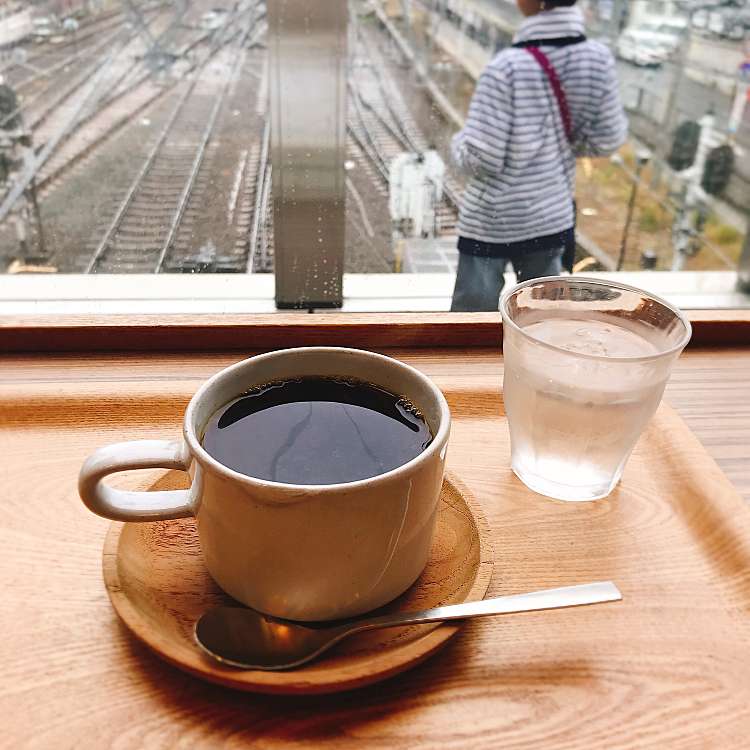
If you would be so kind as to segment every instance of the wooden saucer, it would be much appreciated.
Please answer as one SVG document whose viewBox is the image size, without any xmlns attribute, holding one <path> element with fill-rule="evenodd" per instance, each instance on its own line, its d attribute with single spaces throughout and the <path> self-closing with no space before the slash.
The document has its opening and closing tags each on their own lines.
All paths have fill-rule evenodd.
<svg viewBox="0 0 750 750">
<path fill-rule="evenodd" d="M 149 523 L 112 523 L 106 538 L 103 555 L 104 579 L 113 607 L 129 629 L 163 659 L 192 674 L 222 685 L 253 692 L 291 694 L 330 693 L 367 685 L 412 667 L 430 656 L 460 629 L 460 623 L 425 625 L 381 630 L 352 636 L 316 661 L 297 670 L 281 672 L 242 670 L 222 666 L 205 657 L 193 642 L 193 624 L 206 609 L 217 605 L 234 603 L 211 579 L 203 564 L 196 526 L 193 518 Z M 420 610 L 436 606 L 484 598 L 494 569 L 488 526 L 479 506 L 464 486 L 451 477 L 443 483 L 436 530 L 430 558 L 422 575 L 410 589 L 379 612 Z"/>
</svg>

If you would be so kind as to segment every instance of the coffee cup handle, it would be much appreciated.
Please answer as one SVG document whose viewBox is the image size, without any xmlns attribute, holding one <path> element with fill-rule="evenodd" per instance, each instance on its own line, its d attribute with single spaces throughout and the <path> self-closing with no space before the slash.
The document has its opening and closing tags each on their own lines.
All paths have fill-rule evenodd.
<svg viewBox="0 0 750 750">
<path fill-rule="evenodd" d="M 137 469 L 160 468 L 187 471 L 190 464 L 190 455 L 184 443 L 159 440 L 141 440 L 113 444 L 99 449 L 84 462 L 79 474 L 79 494 L 85 505 L 93 512 L 106 518 L 119 521 L 150 521 L 174 519 L 193 515 L 192 490 L 153 491 L 125 491 L 106 486 L 103 481 L 106 476 L 119 472 Z"/>
</svg>

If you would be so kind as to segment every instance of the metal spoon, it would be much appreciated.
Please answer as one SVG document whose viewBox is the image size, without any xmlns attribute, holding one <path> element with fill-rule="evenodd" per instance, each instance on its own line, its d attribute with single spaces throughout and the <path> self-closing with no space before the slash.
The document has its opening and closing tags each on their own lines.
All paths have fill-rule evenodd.
<svg viewBox="0 0 750 750">
<path fill-rule="evenodd" d="M 221 663 L 246 669 L 281 670 L 299 666 L 311 660 L 344 638 L 355 633 L 367 630 L 492 615 L 571 607 L 619 600 L 623 597 L 613 582 L 598 582 L 435 608 L 419 612 L 403 613 L 398 612 L 341 623 L 301 623 L 278 619 L 250 609 L 235 607 L 218 607 L 203 614 L 196 624 L 194 634 L 198 645 L 207 653 Z"/>
</svg>

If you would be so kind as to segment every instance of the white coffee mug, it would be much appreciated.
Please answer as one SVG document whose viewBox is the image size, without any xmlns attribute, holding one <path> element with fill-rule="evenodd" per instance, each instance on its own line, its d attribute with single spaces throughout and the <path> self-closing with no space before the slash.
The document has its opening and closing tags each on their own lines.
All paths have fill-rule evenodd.
<svg viewBox="0 0 750 750">
<path fill-rule="evenodd" d="M 186 410 L 183 428 L 184 442 L 149 440 L 120 443 L 101 448 L 86 460 L 79 475 L 79 493 L 87 508 L 106 518 L 123 521 L 151 521 L 195 515 L 206 568 L 221 588 L 247 606 L 278 617 L 307 621 L 343 618 L 369 611 L 397 597 L 417 579 L 427 562 L 435 524 L 450 428 L 450 414 L 444 395 L 423 373 L 392 358 L 360 350 L 328 347 L 313 347 L 277 351 L 246 359 L 216 374 L 196 392 Z M 339 376 L 364 380 L 407 398 L 421 410 L 434 437 L 427 449 L 403 465 L 378 476 L 354 482 L 326 485 L 291 485 L 250 477 L 224 466 L 202 448 L 201 439 L 208 420 L 217 410 L 253 386 L 300 376 Z M 190 490 L 141 492 L 117 490 L 102 483 L 105 476 L 130 469 L 159 468 L 187 470 L 192 478 Z"/>
</svg>

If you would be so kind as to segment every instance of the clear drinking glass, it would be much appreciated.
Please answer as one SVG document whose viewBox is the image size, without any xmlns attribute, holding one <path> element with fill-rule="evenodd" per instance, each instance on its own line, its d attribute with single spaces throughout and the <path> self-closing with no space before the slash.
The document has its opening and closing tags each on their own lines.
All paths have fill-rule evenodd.
<svg viewBox="0 0 750 750">
<path fill-rule="evenodd" d="M 572 276 L 535 279 L 516 286 L 503 299 L 504 402 L 510 428 L 513 472 L 533 491 L 556 499 L 572 501 L 591 500 L 607 496 L 618 482 L 626 462 L 640 434 L 658 406 L 674 363 L 691 336 L 691 326 L 685 316 L 669 303 L 639 289 L 615 282 Z"/>
</svg>

